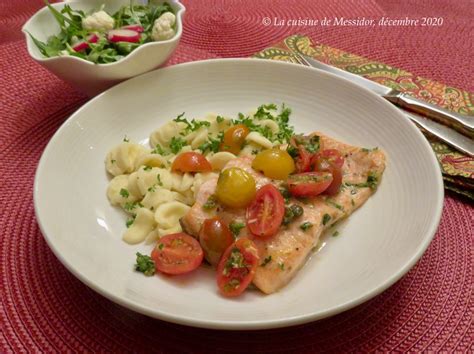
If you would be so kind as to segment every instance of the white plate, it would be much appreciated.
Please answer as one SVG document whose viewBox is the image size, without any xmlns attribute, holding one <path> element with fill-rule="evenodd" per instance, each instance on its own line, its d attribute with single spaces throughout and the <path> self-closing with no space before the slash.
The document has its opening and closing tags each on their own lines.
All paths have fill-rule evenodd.
<svg viewBox="0 0 474 354">
<path fill-rule="evenodd" d="M 408 271 L 425 251 L 437 228 L 442 210 L 443 192 L 440 170 L 431 148 L 420 132 L 391 105 L 371 93 L 335 76 L 298 65 L 252 59 L 229 59 L 189 63 L 155 71 L 122 83 L 90 101 L 66 121 L 51 140 L 43 154 L 36 175 L 34 195 L 37 218 L 49 246 L 64 265 L 85 284 L 113 301 L 138 312 L 167 321 L 201 327 L 225 329 L 255 329 L 279 327 L 304 323 L 330 316 L 360 304 L 383 291 Z M 231 115 L 252 110 L 261 104 L 271 102 L 279 104 L 284 102 L 293 109 L 292 120 L 298 132 L 322 131 L 347 143 L 368 147 L 378 146 L 387 152 L 388 165 L 378 191 L 366 204 L 339 227 L 340 236 L 326 238 L 327 244 L 322 251 L 314 255 L 288 286 L 269 297 L 252 290 L 237 299 L 222 298 L 218 293 L 211 269 L 202 269 L 190 275 L 179 277 L 158 276 L 150 278 L 133 271 L 136 251 L 150 253 L 151 246 L 130 246 L 120 240 L 125 227 L 125 215 L 110 205 L 105 195 L 108 179 L 104 166 L 104 159 L 108 150 L 126 136 L 145 145 L 152 130 L 184 111 L 188 117 L 200 117 L 209 112 Z"/>
</svg>

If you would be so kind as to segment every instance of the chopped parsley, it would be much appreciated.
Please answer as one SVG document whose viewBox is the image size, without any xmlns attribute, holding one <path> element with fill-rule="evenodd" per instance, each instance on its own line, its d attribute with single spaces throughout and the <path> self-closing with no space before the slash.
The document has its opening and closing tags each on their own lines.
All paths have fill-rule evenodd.
<svg viewBox="0 0 474 354">
<path fill-rule="evenodd" d="M 158 246 L 159 250 L 162 250 L 164 248 L 164 244 L 162 243 L 161 242 Z"/>
<path fill-rule="evenodd" d="M 326 202 L 327 204 L 332 206 L 342 211 L 344 211 L 344 208 L 339 204 L 335 202 L 331 199 L 327 199 Z"/>
<path fill-rule="evenodd" d="M 285 268 L 285 264 L 283 262 L 279 262 L 278 265 L 279 268 L 283 271 Z"/>
<path fill-rule="evenodd" d="M 120 192 L 120 195 L 124 198 L 128 198 L 129 196 L 129 191 L 127 189 L 121 188 L 119 194 Z"/>
<path fill-rule="evenodd" d="M 184 123 L 186 126 L 183 132 L 179 133 L 182 135 L 186 135 L 186 133 L 197 131 L 199 129 L 203 126 L 209 127 L 211 122 L 198 120 L 192 119 L 190 123 L 184 116 L 184 111 L 183 113 L 179 115 L 174 119 L 172 119 L 176 122 L 180 123 Z"/>
<path fill-rule="evenodd" d="M 237 237 L 239 234 L 241 230 L 241 229 L 245 227 L 245 224 L 241 222 L 238 222 L 234 221 L 229 224 L 229 228 L 234 236 Z"/>
<path fill-rule="evenodd" d="M 148 192 L 155 192 L 156 190 L 156 188 L 157 184 L 154 184 L 154 185 L 148 188 Z"/>
<path fill-rule="evenodd" d="M 151 154 L 154 154 L 165 155 L 165 152 L 163 148 L 158 144 L 157 144 L 153 150 L 152 149 Z"/>
<path fill-rule="evenodd" d="M 378 186 L 378 178 L 376 174 L 376 173 L 371 171 L 368 175 L 367 180 L 365 183 L 350 183 L 346 182 L 346 186 L 351 186 L 359 188 L 369 188 L 373 190 L 376 190 Z M 354 193 L 353 193 L 351 190 L 351 194 L 356 194 Z"/>
<path fill-rule="evenodd" d="M 134 223 L 136 216 L 137 215 L 134 215 L 126 221 L 126 227 L 128 228 Z"/>
<path fill-rule="evenodd" d="M 331 235 L 334 237 L 336 237 L 340 234 L 339 231 L 335 230 L 337 231 L 333 231 L 335 232 Z"/>
<path fill-rule="evenodd" d="M 224 121 L 224 117 L 218 115 L 216 118 L 217 123 L 222 123 Z"/>
<path fill-rule="evenodd" d="M 128 142 L 126 143 L 130 142 L 129 138 L 125 135 L 123 139 L 123 142 Z"/>
<path fill-rule="evenodd" d="M 378 149 L 378 147 L 375 147 L 371 149 L 367 148 L 361 148 L 361 151 L 364 152 L 368 153 L 373 151 L 377 151 Z"/>
<path fill-rule="evenodd" d="M 331 216 L 330 215 L 326 213 L 326 214 L 323 215 L 322 224 L 325 225 L 331 220 Z"/>
<path fill-rule="evenodd" d="M 262 263 L 260 265 L 261 267 L 265 267 L 266 265 L 272 261 L 272 257 L 271 255 L 267 257 L 266 257 Z"/>
<path fill-rule="evenodd" d="M 149 171 L 153 168 L 150 166 L 144 166 L 143 169 L 145 171 Z"/>
<path fill-rule="evenodd" d="M 173 154 L 176 154 L 180 152 L 183 147 L 184 146 L 186 145 L 186 141 L 180 137 L 177 137 L 173 136 L 170 142 L 170 143 L 169 147 Z"/>
<path fill-rule="evenodd" d="M 136 254 L 136 259 L 135 270 L 144 273 L 145 276 L 151 276 L 155 274 L 155 264 L 151 257 L 142 254 L 138 252 Z"/>
<path fill-rule="evenodd" d="M 208 140 L 199 146 L 198 149 L 202 151 L 203 155 L 205 152 L 210 151 L 215 153 L 219 151 L 221 143 L 222 143 L 224 134 L 223 132 L 220 132 L 216 138 L 209 137 Z"/>
<path fill-rule="evenodd" d="M 124 205 L 124 209 L 128 211 L 130 211 L 137 208 L 138 207 L 145 207 L 140 202 L 136 202 L 130 203 L 132 202 L 126 202 Z"/>
<path fill-rule="evenodd" d="M 311 222 L 305 222 L 300 225 L 300 229 L 304 230 L 302 231 L 306 231 L 314 226 L 313 225 Z"/>
<path fill-rule="evenodd" d="M 205 210 L 211 210 L 217 207 L 218 203 L 217 204 L 217 199 L 215 195 L 210 195 L 206 202 L 203 204 L 202 208 Z"/>
<path fill-rule="evenodd" d="M 228 275 L 229 275 L 231 269 L 240 268 L 246 268 L 245 260 L 242 254 L 238 248 L 234 247 L 231 251 L 231 252 L 227 261 L 225 264 L 223 271 L 223 275 L 227 276 Z"/>
<path fill-rule="evenodd" d="M 160 174 L 157 174 L 156 179 L 157 177 L 157 183 L 159 186 L 163 186 L 163 181 L 162 183 Z"/>
<path fill-rule="evenodd" d="M 113 164 L 117 161 L 115 159 L 111 159 L 110 163 L 111 161 L 111 164 Z"/>
</svg>

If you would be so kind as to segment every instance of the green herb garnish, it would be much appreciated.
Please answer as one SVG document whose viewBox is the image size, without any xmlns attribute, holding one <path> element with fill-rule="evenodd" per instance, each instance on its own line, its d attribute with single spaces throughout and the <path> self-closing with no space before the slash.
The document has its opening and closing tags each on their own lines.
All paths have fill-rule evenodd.
<svg viewBox="0 0 474 354">
<path fill-rule="evenodd" d="M 234 236 L 237 237 L 242 229 L 245 227 L 245 224 L 241 222 L 238 222 L 234 221 L 229 224 L 229 228 Z"/>
<path fill-rule="evenodd" d="M 158 144 L 157 144 L 153 150 L 152 149 L 151 154 L 154 154 L 165 155 L 165 152 L 163 148 Z"/>
<path fill-rule="evenodd" d="M 135 270 L 143 273 L 147 276 L 151 276 L 155 274 L 155 264 L 151 257 L 142 254 L 138 252 L 136 254 L 136 259 Z"/>
<path fill-rule="evenodd" d="M 128 198 L 129 196 L 129 191 L 127 189 L 121 188 L 119 194 L 124 198 Z"/>
<path fill-rule="evenodd" d="M 267 257 L 266 257 L 262 263 L 260 265 L 261 267 L 265 267 L 266 265 L 272 261 L 272 257 L 271 255 Z"/>
<path fill-rule="evenodd" d="M 202 208 L 205 210 L 211 210 L 217 207 L 218 204 L 217 199 L 215 196 L 216 195 L 210 195 L 205 203 L 203 204 Z"/>
<path fill-rule="evenodd" d="M 170 144 L 169 146 L 173 154 L 176 154 L 180 152 L 183 147 L 184 146 L 186 145 L 186 141 L 180 137 L 177 137 L 173 136 L 170 142 Z"/>
</svg>

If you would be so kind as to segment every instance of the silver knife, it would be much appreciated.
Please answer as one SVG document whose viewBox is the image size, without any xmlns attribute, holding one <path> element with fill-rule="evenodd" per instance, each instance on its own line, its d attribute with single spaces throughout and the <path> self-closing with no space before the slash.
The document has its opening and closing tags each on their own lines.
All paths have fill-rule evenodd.
<svg viewBox="0 0 474 354">
<path fill-rule="evenodd" d="M 427 131 L 456 149 L 465 153 L 470 156 L 474 156 L 474 118 L 460 115 L 422 101 L 355 74 L 327 65 L 309 57 L 305 57 L 295 53 L 296 58 L 303 64 L 309 66 L 331 73 L 349 80 L 373 92 L 399 107 L 408 118 Z M 466 135 L 461 134 L 453 129 L 456 129 Z M 426 119 L 424 116 L 437 120 Z M 439 121 L 447 125 L 438 123 Z"/>
</svg>

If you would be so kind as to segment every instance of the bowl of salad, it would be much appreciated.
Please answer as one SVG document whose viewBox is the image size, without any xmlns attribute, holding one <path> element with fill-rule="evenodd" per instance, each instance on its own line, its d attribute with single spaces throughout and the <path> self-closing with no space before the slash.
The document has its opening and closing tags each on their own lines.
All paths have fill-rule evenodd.
<svg viewBox="0 0 474 354">
<path fill-rule="evenodd" d="M 63 80 L 89 95 L 93 96 L 122 81 L 157 68 L 169 58 L 179 42 L 182 32 L 182 21 L 185 8 L 178 0 L 110 0 L 106 1 L 88 0 L 69 1 L 52 4 L 45 0 L 46 5 L 30 18 L 21 29 L 25 35 L 28 52 L 34 60 Z"/>
</svg>

